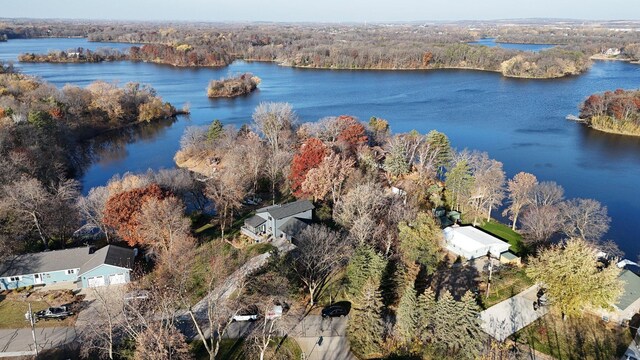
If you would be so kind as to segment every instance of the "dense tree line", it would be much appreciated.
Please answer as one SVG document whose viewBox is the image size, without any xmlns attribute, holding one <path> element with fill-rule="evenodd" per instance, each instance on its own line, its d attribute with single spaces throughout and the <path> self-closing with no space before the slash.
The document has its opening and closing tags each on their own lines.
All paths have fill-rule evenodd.
<svg viewBox="0 0 640 360">
<path fill-rule="evenodd" d="M 127 58 L 126 54 L 116 49 L 100 48 L 95 51 L 92 51 L 88 49 L 79 48 L 65 51 L 51 51 L 46 54 L 25 53 L 20 55 L 18 59 L 21 62 L 39 62 L 62 63 L 94 63 L 106 61 L 116 61 L 128 59 Z"/>
<path fill-rule="evenodd" d="M 640 135 L 640 91 L 627 91 L 620 89 L 599 94 L 594 94 L 590 96 L 581 104 L 580 111 L 580 118 L 588 125 L 599 130 L 624 134 L 629 135 Z"/>
<path fill-rule="evenodd" d="M 610 30 L 606 37 L 591 36 L 590 27 L 581 28 L 572 33 L 570 38 L 578 44 L 562 42 L 559 48 L 535 53 L 509 50 L 497 47 L 491 48 L 465 44 L 481 35 L 494 34 L 497 30 L 489 25 L 479 25 L 479 30 L 470 30 L 457 24 L 420 26 L 406 24 L 357 26 L 347 25 L 287 25 L 265 24 L 241 26 L 232 24 L 218 25 L 194 24 L 182 24 L 169 27 L 158 24 L 125 24 L 121 26 L 107 26 L 103 24 L 87 28 L 88 36 L 91 41 L 112 41 L 147 44 L 133 49 L 129 57 L 134 60 L 149 61 L 182 66 L 225 66 L 235 59 L 271 61 L 286 65 L 300 67 L 343 69 L 412 69 L 467 68 L 500 72 L 506 76 L 541 78 L 558 77 L 580 73 L 588 68 L 590 56 L 610 47 L 616 47 L 620 40 L 614 43 L 608 41 L 616 38 Z M 639 42 L 632 33 L 626 33 L 622 42 L 625 46 Z M 534 34 L 538 27 L 516 26 L 524 32 Z"/>
</svg>

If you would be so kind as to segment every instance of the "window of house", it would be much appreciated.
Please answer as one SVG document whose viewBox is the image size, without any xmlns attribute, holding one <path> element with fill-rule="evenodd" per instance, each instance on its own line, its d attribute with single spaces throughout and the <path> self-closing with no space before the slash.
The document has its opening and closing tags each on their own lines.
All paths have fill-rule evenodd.
<svg viewBox="0 0 640 360">
<path fill-rule="evenodd" d="M 22 276 L 21 278 L 21 276 L 17 276 L 13 277 L 10 277 L 10 282 L 16 282 L 21 281 Z"/>
<path fill-rule="evenodd" d="M 69 275 L 75 274 L 76 270 L 74 269 L 70 269 L 66 271 L 66 274 Z"/>
</svg>

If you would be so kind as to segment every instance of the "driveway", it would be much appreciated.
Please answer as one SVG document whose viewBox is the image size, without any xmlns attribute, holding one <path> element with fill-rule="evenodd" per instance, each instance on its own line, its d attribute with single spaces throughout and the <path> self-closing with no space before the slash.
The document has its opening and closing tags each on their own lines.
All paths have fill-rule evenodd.
<svg viewBox="0 0 640 360">
<path fill-rule="evenodd" d="M 0 329 L 0 357 L 8 357 L 27 356 L 35 354 L 32 334 L 30 328 L 24 328 L 20 329 Z M 76 336 L 75 327 L 51 327 L 49 328 L 35 328 L 38 351 L 59 347 L 73 341 Z"/>
<path fill-rule="evenodd" d="M 484 331 L 499 341 L 503 341 L 512 334 L 525 327 L 544 315 L 549 311 L 545 305 L 537 310 L 533 310 L 533 303 L 537 298 L 538 285 L 534 285 L 526 290 L 481 312 L 482 327 Z"/>
</svg>

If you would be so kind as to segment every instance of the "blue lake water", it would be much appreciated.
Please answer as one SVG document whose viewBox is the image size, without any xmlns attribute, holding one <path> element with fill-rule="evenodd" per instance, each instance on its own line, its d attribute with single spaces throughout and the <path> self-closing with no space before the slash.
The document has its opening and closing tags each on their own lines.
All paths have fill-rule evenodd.
<svg viewBox="0 0 640 360">
<path fill-rule="evenodd" d="M 595 198 L 606 205 L 613 220 L 607 237 L 617 242 L 629 258 L 636 259 L 640 249 L 635 226 L 640 220 L 640 139 L 597 132 L 565 119 L 568 114 L 576 114 L 578 104 L 592 93 L 619 88 L 635 89 L 640 87 L 640 66 L 621 62 L 597 62 L 584 75 L 552 80 L 529 80 L 504 78 L 497 73 L 457 70 L 421 71 L 340 71 L 295 69 L 267 63 L 237 62 L 226 68 L 181 68 L 145 63 L 116 62 L 95 64 L 18 64 L 23 72 L 38 76 L 58 86 L 68 83 L 84 85 L 99 79 L 122 83 L 133 81 L 151 84 L 164 99 L 179 107 L 186 102 L 191 104 L 191 116 L 129 130 L 118 136 L 101 141 L 96 160 L 81 178 L 85 191 L 94 186 L 102 185 L 115 174 L 173 167 L 173 157 L 179 146 L 179 139 L 188 125 L 208 125 L 215 117 L 228 124 L 250 123 L 253 110 L 261 101 L 285 101 L 293 105 L 302 121 L 314 121 L 326 116 L 349 114 L 366 121 L 371 115 L 388 119 L 394 132 L 402 132 L 414 129 L 424 133 L 436 129 L 448 134 L 454 147 L 483 150 L 503 163 L 509 177 L 520 171 L 532 172 L 541 180 L 554 180 L 565 188 L 567 197 Z M 262 79 L 259 89 L 248 96 L 234 99 L 209 100 L 205 95 L 209 80 L 246 71 L 254 73 Z M 40 40 L 13 40 L 0 44 L 0 59 L 14 59 L 17 54 L 37 48 L 57 49 L 72 45 L 90 48 L 98 46 L 81 39 L 44 39 Z"/>
<path fill-rule="evenodd" d="M 476 45 L 482 45 L 490 47 L 501 47 L 507 49 L 513 49 L 517 50 L 537 52 L 554 47 L 556 45 L 546 44 L 530 44 L 508 43 L 499 43 L 495 41 L 495 38 L 484 38 L 473 42 L 469 42 L 469 44 Z"/>
</svg>

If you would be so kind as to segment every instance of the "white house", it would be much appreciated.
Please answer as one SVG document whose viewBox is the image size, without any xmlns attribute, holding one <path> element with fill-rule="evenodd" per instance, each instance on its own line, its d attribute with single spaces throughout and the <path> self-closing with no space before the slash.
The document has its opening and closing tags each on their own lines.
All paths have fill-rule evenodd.
<svg viewBox="0 0 640 360">
<path fill-rule="evenodd" d="M 454 225 L 443 230 L 447 250 L 452 252 L 469 260 L 485 256 L 489 253 L 496 258 L 500 258 L 501 254 L 507 252 L 511 245 L 502 240 L 484 232 L 472 226 L 460 226 Z"/>
<path fill-rule="evenodd" d="M 598 309 L 592 312 L 600 316 L 605 320 L 621 324 L 623 324 L 631 320 L 640 310 L 640 277 L 631 271 L 623 268 L 618 278 L 623 281 L 623 292 L 621 296 L 613 307 L 612 309 Z"/>
</svg>

